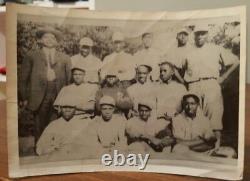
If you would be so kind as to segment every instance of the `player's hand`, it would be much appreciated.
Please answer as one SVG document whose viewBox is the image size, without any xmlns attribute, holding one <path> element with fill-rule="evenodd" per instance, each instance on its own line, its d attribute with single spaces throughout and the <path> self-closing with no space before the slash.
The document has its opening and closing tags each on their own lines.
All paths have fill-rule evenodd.
<svg viewBox="0 0 250 181">
<path fill-rule="evenodd" d="M 220 146 L 221 145 L 220 140 L 217 140 L 215 143 L 215 149 L 214 147 L 215 151 L 219 150 Z"/>
<path fill-rule="evenodd" d="M 161 144 L 165 146 L 167 146 L 171 145 L 174 141 L 174 139 L 170 137 L 166 137 L 162 139 Z"/>
<path fill-rule="evenodd" d="M 117 100 L 121 101 L 123 99 L 124 95 L 122 92 L 118 92 L 117 95 Z"/>
<path fill-rule="evenodd" d="M 220 85 L 225 81 L 225 78 L 222 76 L 217 79 L 217 80 Z"/>
<path fill-rule="evenodd" d="M 22 109 L 23 108 L 27 107 L 28 103 L 28 101 L 26 100 L 22 101 L 19 103 L 19 105 Z"/>
<path fill-rule="evenodd" d="M 167 111 L 164 115 L 164 119 L 168 121 L 171 121 L 172 119 L 172 117 L 168 115 Z"/>
<path fill-rule="evenodd" d="M 155 145 L 160 145 L 161 144 L 161 140 L 156 138 L 150 138 L 150 141 Z"/>
<path fill-rule="evenodd" d="M 134 115 L 134 111 L 130 109 L 127 116 L 128 118 L 132 118 Z"/>
</svg>

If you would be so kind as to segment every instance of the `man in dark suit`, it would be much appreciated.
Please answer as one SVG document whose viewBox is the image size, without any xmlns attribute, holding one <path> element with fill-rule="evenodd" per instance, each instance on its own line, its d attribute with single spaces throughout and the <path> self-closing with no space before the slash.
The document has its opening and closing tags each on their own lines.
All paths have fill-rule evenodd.
<svg viewBox="0 0 250 181">
<path fill-rule="evenodd" d="M 41 134 L 52 118 L 52 115 L 54 115 L 53 103 L 57 95 L 61 88 L 69 83 L 71 74 L 71 67 L 70 58 L 66 55 L 62 53 L 57 51 L 56 48 L 61 37 L 61 32 L 54 29 L 50 27 L 44 27 L 37 30 L 37 34 L 38 42 L 42 43 L 41 44 L 41 49 L 33 50 L 27 53 L 22 63 L 20 71 L 20 77 L 19 86 L 20 98 L 19 96 L 20 105 L 32 111 L 34 115 L 35 119 L 35 140 L 37 141 Z"/>
</svg>

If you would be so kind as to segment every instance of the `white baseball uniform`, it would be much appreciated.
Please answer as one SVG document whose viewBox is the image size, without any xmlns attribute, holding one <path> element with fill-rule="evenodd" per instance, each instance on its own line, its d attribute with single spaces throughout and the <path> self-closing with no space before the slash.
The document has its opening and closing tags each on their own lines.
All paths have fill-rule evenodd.
<svg viewBox="0 0 250 181">
<path fill-rule="evenodd" d="M 138 82 L 135 84 L 134 84 L 127 88 L 127 91 L 129 96 L 133 102 L 134 111 L 135 110 L 139 111 L 138 110 L 138 103 L 146 99 L 151 102 L 152 108 L 152 114 L 155 114 L 156 112 L 156 95 L 157 95 L 155 91 L 156 90 L 155 87 L 156 83 L 148 82 L 142 84 Z"/>
<path fill-rule="evenodd" d="M 61 105 L 61 100 L 62 102 L 64 98 L 65 99 L 66 96 L 69 97 L 74 100 L 75 103 L 77 108 L 80 109 L 84 110 L 89 109 L 93 109 L 94 111 L 95 96 L 98 89 L 98 86 L 93 84 L 86 83 L 82 83 L 81 85 L 72 84 L 64 87 L 61 89 L 54 103 L 54 106 L 58 106 Z"/>
<path fill-rule="evenodd" d="M 157 102 L 157 117 L 159 117 L 164 116 L 167 112 L 167 116 L 172 117 L 177 113 L 181 111 L 181 102 L 184 95 L 187 94 L 187 91 L 185 87 L 181 84 L 176 82 L 176 81 L 171 80 L 167 83 L 160 82 L 157 86 L 156 88 Z"/>
<path fill-rule="evenodd" d="M 127 147 L 127 140 L 125 136 L 125 133 L 126 119 L 122 116 L 114 114 L 111 119 L 112 120 L 106 121 L 105 122 L 101 116 L 97 116 L 93 119 L 94 123 L 94 128 L 96 133 L 97 139 L 96 141 L 100 143 L 104 152 L 112 152 L 112 150 L 116 149 L 120 151 L 126 151 Z"/>
<path fill-rule="evenodd" d="M 161 61 L 161 56 L 160 52 L 156 49 L 152 48 L 146 49 L 145 48 L 137 52 L 134 56 L 135 61 L 136 65 L 137 66 L 142 65 L 142 64 L 150 66 L 152 69 L 152 73 L 151 71 L 150 75 L 154 81 L 159 79 L 159 64 Z"/>
<path fill-rule="evenodd" d="M 90 54 L 86 57 L 84 57 L 80 54 L 78 54 L 71 57 L 72 68 L 73 67 L 76 65 L 79 66 L 84 67 L 84 68 L 86 72 L 85 79 L 86 82 L 94 83 L 99 83 L 98 70 L 101 69 L 102 63 L 102 61 L 98 58 Z"/>
<path fill-rule="evenodd" d="M 47 155 L 55 153 L 55 157 L 56 155 L 58 150 L 58 153 L 60 150 L 60 154 L 64 153 L 65 155 L 69 154 L 70 155 L 71 150 L 72 152 L 71 145 L 75 143 L 74 142 L 75 138 L 79 136 L 87 127 L 92 120 L 88 119 L 82 119 L 78 116 L 74 116 L 71 120 L 67 121 L 62 118 L 62 117 L 58 119 L 53 121 L 46 127 L 38 141 L 36 147 L 36 151 L 38 155 Z"/>
<path fill-rule="evenodd" d="M 223 99 L 221 91 L 221 87 L 216 79 L 220 77 L 221 66 L 224 65 L 224 66 L 231 65 L 239 59 L 229 51 L 231 50 L 227 50 L 222 47 L 211 44 L 206 44 L 200 48 L 194 48 L 192 52 L 187 56 L 187 69 L 185 73 L 184 79 L 188 82 L 195 82 L 190 84 L 189 85 L 190 91 L 198 95 L 202 101 L 202 106 L 204 113 L 208 116 L 211 121 L 212 128 L 215 130 L 223 130 L 222 118 L 224 109 L 223 103 Z"/>
<path fill-rule="evenodd" d="M 129 54 L 125 52 L 121 52 L 119 53 L 113 52 L 113 53 L 105 57 L 103 61 L 101 72 L 101 78 L 104 79 L 108 72 L 112 71 L 113 72 L 117 72 L 117 76 L 121 81 L 126 80 L 131 80 L 135 78 L 135 63 L 132 55 Z"/>
</svg>

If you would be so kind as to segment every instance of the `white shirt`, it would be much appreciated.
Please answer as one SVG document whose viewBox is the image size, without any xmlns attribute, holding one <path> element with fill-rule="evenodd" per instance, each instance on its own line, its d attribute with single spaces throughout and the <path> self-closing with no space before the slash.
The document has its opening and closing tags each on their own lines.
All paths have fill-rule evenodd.
<svg viewBox="0 0 250 181">
<path fill-rule="evenodd" d="M 134 84 L 127 88 L 127 91 L 129 96 L 133 102 L 134 108 L 136 110 L 138 110 L 138 105 L 140 102 L 144 102 L 145 98 L 146 99 L 148 100 L 146 101 L 150 103 L 152 107 L 151 107 L 154 112 L 156 109 L 156 90 L 155 88 L 156 84 L 151 82 L 147 82 L 143 84 L 142 84 L 138 82 L 135 84 Z"/>
<path fill-rule="evenodd" d="M 193 51 L 188 54 L 187 59 L 187 69 L 184 78 L 187 81 L 194 81 L 199 79 L 200 78 L 206 78 L 211 77 L 218 78 L 220 75 L 221 64 L 228 65 L 232 65 L 233 63 L 238 61 L 238 60 L 237 56 L 233 55 L 230 50 L 228 50 L 220 46 L 217 46 L 213 44 L 208 43 L 203 46 L 204 47 L 198 48 L 194 48 Z"/>
<path fill-rule="evenodd" d="M 135 53 L 134 57 L 136 65 L 136 66 L 144 64 L 150 66 L 152 69 L 151 75 L 154 81 L 159 79 L 159 64 L 161 61 L 161 55 L 159 50 L 153 48 L 145 49 L 145 48 Z"/>
<path fill-rule="evenodd" d="M 72 84 L 64 87 L 61 89 L 54 103 L 54 106 L 60 106 L 63 101 L 64 101 L 65 97 L 68 97 L 73 100 L 77 108 L 82 109 L 84 110 L 86 106 L 90 103 L 92 106 L 94 102 L 95 104 L 95 96 L 99 86 L 87 83 L 83 83 L 80 85 Z M 94 110 L 94 107 L 93 108 Z"/>
<path fill-rule="evenodd" d="M 69 145 L 74 143 L 74 139 L 89 125 L 92 120 L 88 119 L 80 119 L 80 117 L 76 116 L 71 119 L 71 120 L 67 121 L 62 118 L 62 117 L 50 123 L 46 128 L 39 139 L 36 146 L 36 151 L 38 155 L 44 155 L 49 154 L 57 150 L 63 149 Z"/>
<path fill-rule="evenodd" d="M 191 51 L 191 45 L 187 44 L 187 45 L 182 47 L 178 47 L 174 46 L 174 47 L 169 49 L 166 56 L 166 61 L 170 62 L 171 63 L 176 66 L 176 67 L 180 69 L 183 68 L 186 62 L 187 56 Z"/>
<path fill-rule="evenodd" d="M 97 141 L 101 144 L 103 148 L 123 148 L 127 146 L 127 141 L 125 135 L 125 130 L 126 120 L 124 117 L 117 115 L 114 114 L 111 119 L 107 122 L 105 122 L 101 116 L 96 116 L 93 121 L 94 121 L 96 136 L 97 134 Z"/>
<path fill-rule="evenodd" d="M 166 112 L 168 116 L 172 117 L 181 110 L 181 102 L 183 97 L 187 92 L 186 88 L 181 84 L 174 81 L 170 80 L 168 84 L 164 83 L 159 83 L 157 87 L 156 86 L 157 104 L 157 117 L 164 116 L 164 115 Z"/>
<path fill-rule="evenodd" d="M 152 115 L 147 122 L 146 120 L 146 122 L 142 120 L 138 117 L 134 117 L 128 120 L 126 127 L 126 132 L 132 137 L 137 137 L 145 135 L 154 136 L 162 130 L 168 125 L 168 123 L 167 121 L 159 120 L 152 118 Z"/>
<path fill-rule="evenodd" d="M 50 81 L 54 81 L 56 79 L 56 75 L 54 70 L 52 69 L 51 64 L 55 63 L 54 62 L 55 52 L 56 52 L 55 48 L 49 48 L 51 49 L 44 47 L 43 50 L 45 54 L 47 63 L 47 80 Z"/>
<path fill-rule="evenodd" d="M 126 80 L 130 80 L 135 78 L 135 63 L 132 55 L 129 54 L 125 52 L 121 52 L 119 53 L 113 52 L 113 53 L 109 55 L 104 58 L 102 67 L 101 72 L 101 76 L 103 80 L 107 74 L 108 73 L 111 71 L 114 72 L 116 72 L 117 76 L 121 81 Z"/>
<path fill-rule="evenodd" d="M 50 64 L 48 63 L 53 63 L 54 62 L 55 52 L 56 52 L 55 48 L 45 48 L 44 46 L 43 50 L 45 54 L 48 65 Z M 50 61 L 52 62 L 49 62 Z"/>
<path fill-rule="evenodd" d="M 199 109 L 198 108 L 196 117 L 194 119 L 190 119 L 192 118 L 186 116 L 184 112 L 183 112 L 175 117 L 173 119 L 173 133 L 174 137 L 179 139 L 186 140 L 192 140 L 202 137 L 206 139 L 210 138 L 213 136 L 213 132 L 211 128 L 209 119 L 203 115 L 201 110 Z"/>
<path fill-rule="evenodd" d="M 84 57 L 80 54 L 78 54 L 71 57 L 72 68 L 73 67 L 77 65 L 81 65 L 79 66 L 84 67 L 86 72 L 85 79 L 86 82 L 99 82 L 98 72 L 101 68 L 102 64 L 101 60 L 91 54 L 90 54 L 86 57 Z"/>
</svg>

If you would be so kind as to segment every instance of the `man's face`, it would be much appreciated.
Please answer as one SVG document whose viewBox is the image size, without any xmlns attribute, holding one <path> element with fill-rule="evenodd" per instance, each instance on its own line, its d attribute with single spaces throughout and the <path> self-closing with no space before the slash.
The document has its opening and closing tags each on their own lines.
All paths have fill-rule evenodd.
<svg viewBox="0 0 250 181">
<path fill-rule="evenodd" d="M 90 53 L 91 51 L 91 47 L 84 45 L 80 45 L 79 49 L 80 47 L 80 52 L 83 57 L 87 57 Z"/>
<path fill-rule="evenodd" d="M 182 32 L 180 33 L 178 33 L 177 37 L 178 45 L 181 46 L 185 46 L 188 40 L 188 35 L 186 33 Z"/>
<path fill-rule="evenodd" d="M 167 64 L 163 65 L 161 65 L 160 68 L 160 78 L 163 82 L 167 82 L 171 77 L 172 79 L 172 76 L 174 73 L 173 69 Z"/>
<path fill-rule="evenodd" d="M 153 35 L 152 34 L 148 34 L 144 36 L 142 40 L 143 44 L 145 48 L 150 48 L 152 46 L 153 40 Z"/>
<path fill-rule="evenodd" d="M 186 102 L 184 106 L 184 110 L 187 116 L 191 117 L 192 118 L 196 116 L 197 108 L 198 108 L 198 104 L 193 97 L 190 97 L 186 99 Z"/>
<path fill-rule="evenodd" d="M 72 73 L 74 83 L 77 85 L 79 85 L 83 83 L 84 82 L 85 72 L 84 72 L 80 70 L 75 69 L 74 71 L 73 69 L 73 75 Z"/>
<path fill-rule="evenodd" d="M 42 36 L 41 41 L 41 42 L 43 45 L 44 46 L 48 48 L 52 48 L 56 46 L 57 44 L 57 40 L 54 34 L 50 33 L 46 33 Z"/>
<path fill-rule="evenodd" d="M 106 82 L 108 87 L 113 87 L 116 83 L 118 80 L 117 76 L 113 75 L 107 75 L 106 78 Z"/>
<path fill-rule="evenodd" d="M 147 121 L 151 115 L 151 110 L 148 108 L 144 106 L 140 106 L 138 110 L 139 111 L 139 115 L 140 119 L 144 120 L 142 121 Z"/>
<path fill-rule="evenodd" d="M 101 113 L 102 117 L 105 121 L 109 121 L 111 119 L 114 112 L 114 106 L 110 105 L 101 105 Z"/>
<path fill-rule="evenodd" d="M 124 43 L 125 45 L 124 41 L 115 41 L 113 42 L 114 46 L 114 51 L 118 53 L 122 51 L 124 47 Z"/>
<path fill-rule="evenodd" d="M 139 68 L 138 66 L 137 72 L 137 76 L 138 82 L 141 82 L 139 83 L 144 84 L 147 80 L 148 75 L 149 73 L 147 68 L 142 66 L 140 66 Z"/>
<path fill-rule="evenodd" d="M 67 121 L 68 121 L 73 118 L 73 117 L 75 113 L 75 109 L 76 111 L 75 107 L 67 106 L 63 106 L 61 107 L 62 117 Z"/>
<path fill-rule="evenodd" d="M 206 42 L 208 37 L 208 33 L 205 31 L 201 31 L 199 32 L 195 32 L 195 43 L 197 47 L 202 47 L 205 43 Z"/>
</svg>

